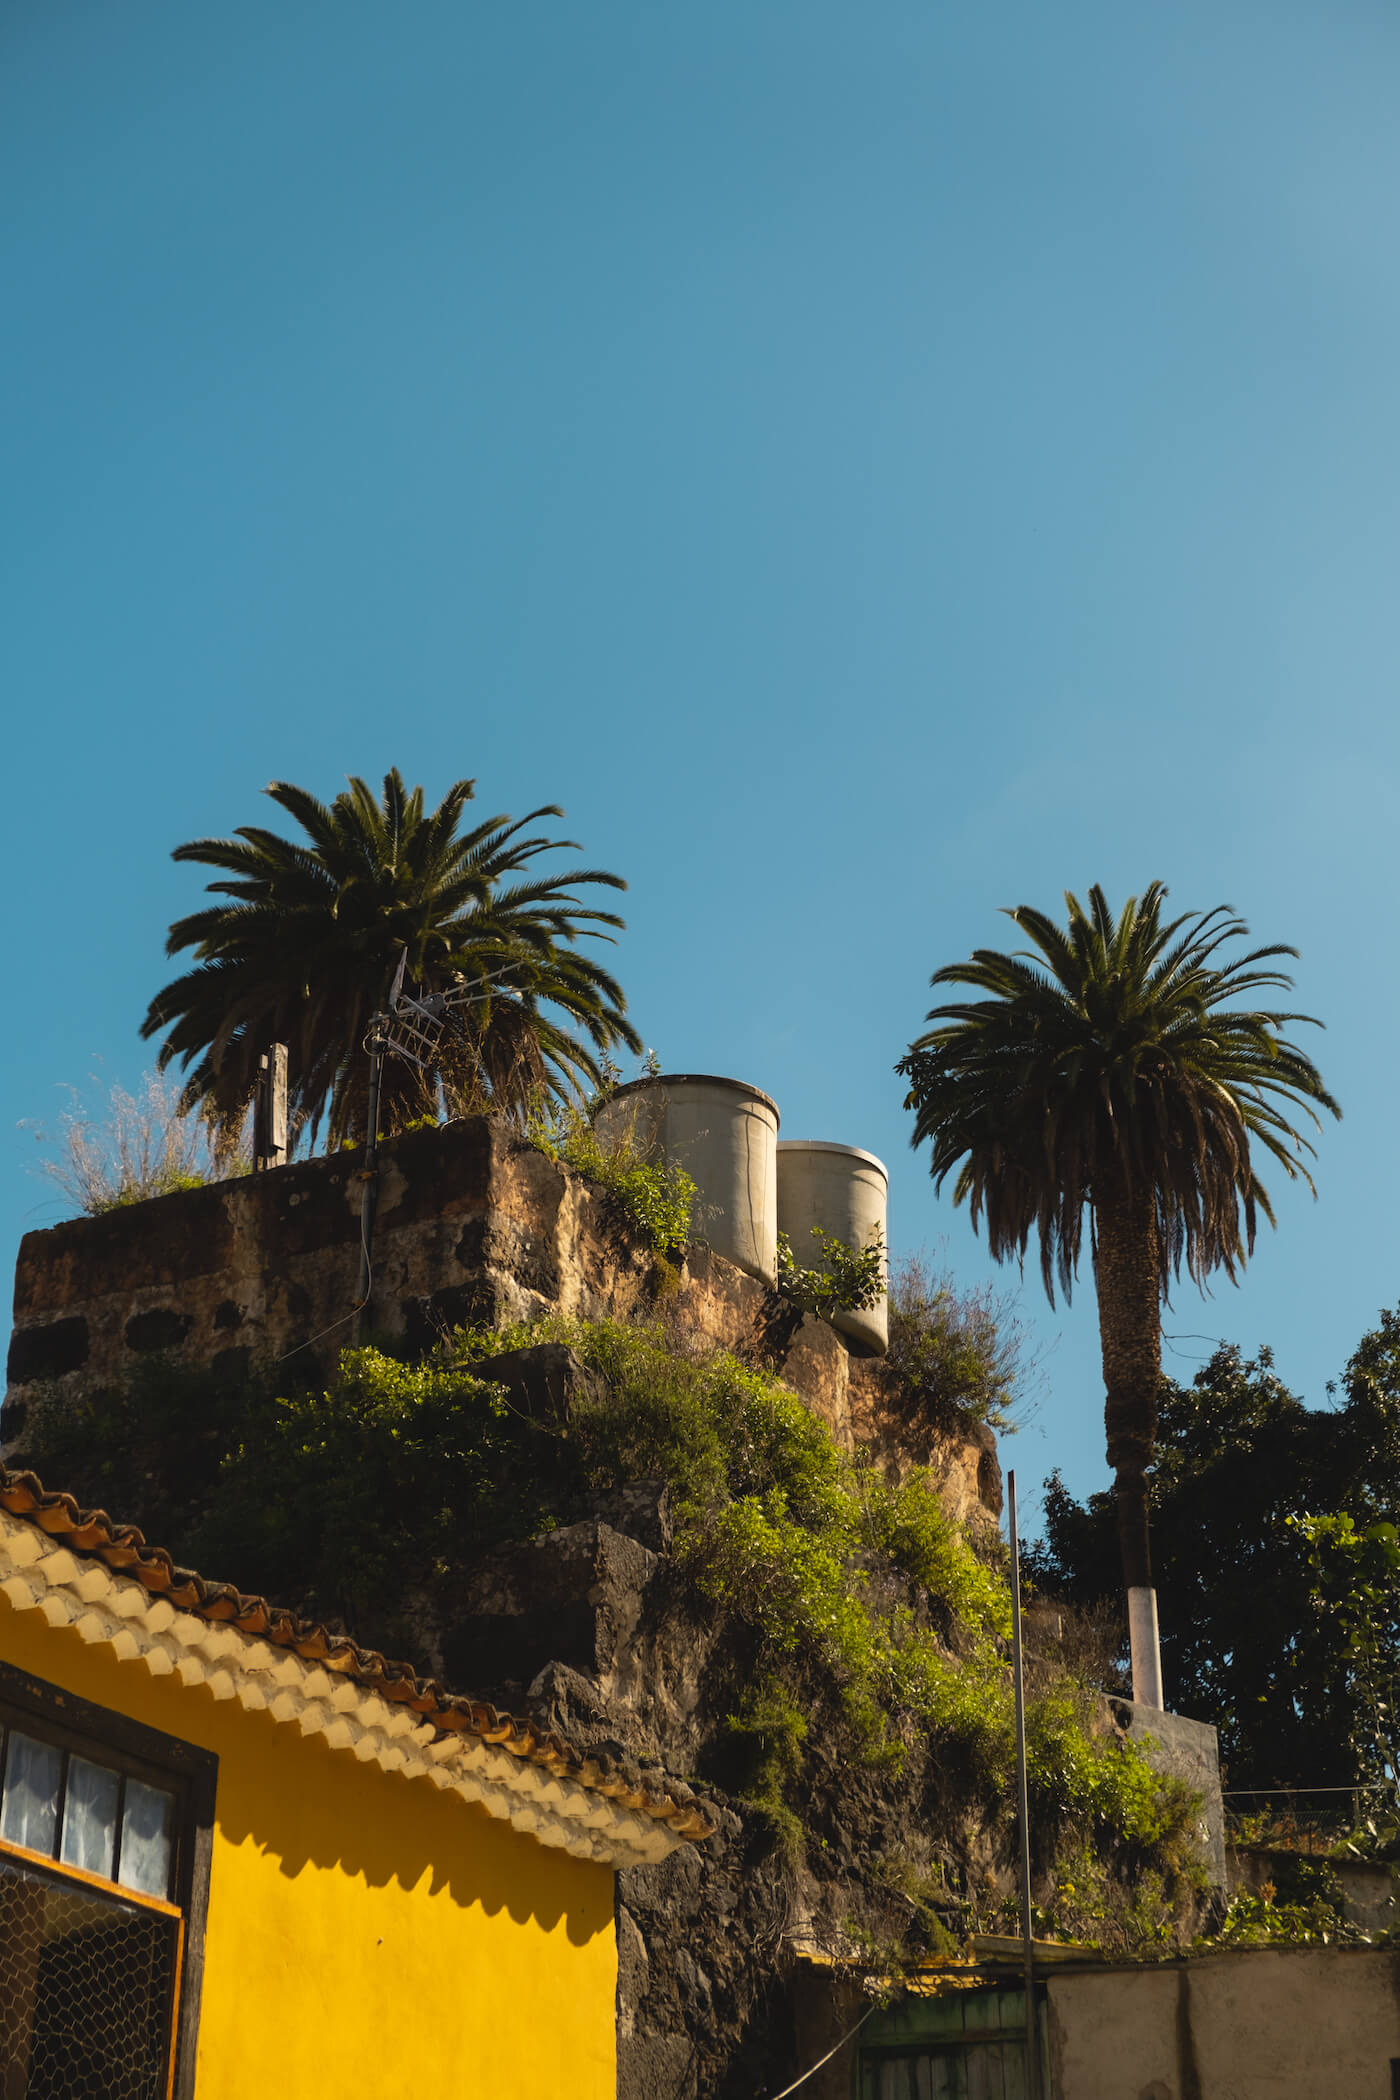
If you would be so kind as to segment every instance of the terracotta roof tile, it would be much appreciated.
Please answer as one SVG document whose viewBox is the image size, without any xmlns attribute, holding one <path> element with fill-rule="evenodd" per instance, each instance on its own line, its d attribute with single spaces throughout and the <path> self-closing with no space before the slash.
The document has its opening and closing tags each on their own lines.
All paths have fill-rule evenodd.
<svg viewBox="0 0 1400 2100">
<path fill-rule="evenodd" d="M 608 1760 L 584 1754 L 551 1730 L 448 1690 L 437 1681 L 269 1600 L 178 1566 L 165 1549 L 149 1546 L 138 1527 L 115 1522 L 103 1510 L 84 1510 L 70 1494 L 45 1490 L 35 1473 L 0 1466 L 0 1507 L 58 1539 L 68 1549 L 100 1559 L 110 1570 L 137 1581 L 180 1611 L 237 1629 L 347 1675 L 388 1701 L 409 1704 L 444 1733 L 469 1733 L 666 1826 L 677 1836 L 696 1843 L 712 1834 L 715 1827 L 690 1789 L 674 1781 L 657 1788 Z"/>
</svg>

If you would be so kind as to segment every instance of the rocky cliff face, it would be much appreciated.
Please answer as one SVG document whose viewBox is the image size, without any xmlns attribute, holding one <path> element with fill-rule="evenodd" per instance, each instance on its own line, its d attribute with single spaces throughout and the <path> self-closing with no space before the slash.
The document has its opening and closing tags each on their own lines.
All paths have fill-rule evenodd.
<svg viewBox="0 0 1400 2100">
<path fill-rule="evenodd" d="M 887 1862 L 927 1872 L 938 1855 L 967 1856 L 985 1874 L 996 1862 L 951 1809 L 946 1773 L 917 1752 L 897 1777 L 872 1769 L 840 1769 L 816 1727 L 808 1744 L 804 1857 L 790 1860 L 723 1782 L 736 1772 L 725 1720 L 740 1696 L 743 1645 L 720 1618 L 700 1613 L 665 1548 L 664 1511 L 640 1495 L 633 1510 L 573 1525 L 493 1556 L 476 1571 L 442 1646 L 444 1663 L 460 1681 L 493 1685 L 495 1696 L 584 1746 L 636 1767 L 684 1775 L 702 1790 L 717 1833 L 652 1870 L 621 1873 L 617 1887 L 619 2100 L 747 2100 L 778 2089 L 793 2073 L 796 1967 L 802 1951 L 896 1942 L 908 1929 L 914 1908 L 885 1873 Z"/>
<path fill-rule="evenodd" d="M 661 1483 L 643 1480 L 599 1498 L 590 1518 L 495 1551 L 467 1572 L 448 1609 L 420 1629 L 428 1660 L 451 1681 L 489 1688 L 495 1699 L 638 1771 L 657 1767 L 701 1787 L 718 1827 L 713 1838 L 656 1869 L 618 1877 L 619 2100 L 694 2100 L 775 2092 L 792 2074 L 796 1972 L 801 1951 L 897 1943 L 916 1910 L 900 1884 L 951 1858 L 982 1877 L 998 1867 L 991 1846 L 959 1813 L 957 1780 L 916 1744 L 898 1774 L 873 1766 L 845 1767 L 825 1739 L 817 1687 L 806 1755 L 802 1855 L 787 1855 L 741 1797 L 744 1774 L 728 1717 L 742 1704 L 751 1651 L 742 1628 L 699 1598 L 673 1555 L 673 1524 Z M 527 1417 L 564 1419 L 590 1376 L 569 1349 L 550 1343 L 479 1362 L 477 1374 L 506 1386 L 514 1406 Z M 989 1441 L 972 1432 L 948 1448 L 949 1503 L 963 1513 L 995 1476 Z M 720 1324 L 721 1276 L 712 1265 L 700 1271 L 709 1332 Z M 797 1362 L 827 1362 L 822 1337 L 808 1333 Z M 729 1311 L 749 1297 L 745 1277 L 733 1285 Z M 991 1524 L 991 1510 L 978 1498 L 973 1521 Z"/>
</svg>

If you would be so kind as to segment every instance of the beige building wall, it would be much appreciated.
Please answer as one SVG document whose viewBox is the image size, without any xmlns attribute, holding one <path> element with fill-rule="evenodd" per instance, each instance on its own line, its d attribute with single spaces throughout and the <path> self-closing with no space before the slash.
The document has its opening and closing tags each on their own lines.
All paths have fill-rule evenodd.
<svg viewBox="0 0 1400 2100">
<path fill-rule="evenodd" d="M 1102 1971 L 1052 1977 L 1048 1985 L 1049 2040 L 1052 2100 L 1392 2100 L 1392 2061 L 1400 2062 L 1400 1951 L 1310 1948 L 1244 1951 L 1154 1969 Z"/>
</svg>

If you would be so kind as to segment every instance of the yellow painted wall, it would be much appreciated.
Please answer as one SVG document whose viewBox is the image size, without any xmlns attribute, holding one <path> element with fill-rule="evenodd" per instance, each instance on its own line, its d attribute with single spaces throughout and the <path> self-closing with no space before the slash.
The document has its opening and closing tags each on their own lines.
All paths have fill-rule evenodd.
<svg viewBox="0 0 1400 2100">
<path fill-rule="evenodd" d="M 220 1760 L 198 2057 L 197 2100 L 314 2100 L 337 2091 L 376 2100 L 429 2093 L 437 2100 L 502 2093 L 614 2100 L 616 1954 L 611 1870 L 562 1856 L 426 1782 L 387 1775 L 286 1726 L 117 1658 L 0 1597 L 0 1659 L 82 1697 L 214 1752 Z"/>
</svg>

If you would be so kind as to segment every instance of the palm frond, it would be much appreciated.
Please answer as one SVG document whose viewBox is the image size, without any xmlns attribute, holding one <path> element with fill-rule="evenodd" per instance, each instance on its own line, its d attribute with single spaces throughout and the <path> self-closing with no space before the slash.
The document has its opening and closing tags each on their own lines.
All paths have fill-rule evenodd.
<svg viewBox="0 0 1400 2100">
<path fill-rule="evenodd" d="M 619 984 L 578 946 L 611 938 L 623 920 L 585 901 L 590 890 L 626 888 L 621 878 L 603 869 L 572 867 L 553 877 L 527 872 L 542 855 L 579 850 L 575 842 L 531 831 L 532 824 L 564 814 L 557 805 L 542 805 L 519 820 L 499 815 L 463 833 L 462 816 L 475 791 L 471 779 L 456 780 L 434 811 L 426 812 L 423 792 L 391 769 L 377 794 L 358 776 L 328 805 L 291 783 L 275 781 L 267 792 L 305 834 L 297 840 L 263 827 L 243 827 L 230 839 L 198 839 L 175 849 L 175 859 L 207 865 L 225 878 L 207 885 L 217 902 L 174 922 L 167 952 L 192 951 L 196 965 L 154 995 L 142 1033 L 161 1036 L 160 1062 L 182 1064 L 188 1098 L 224 1120 L 242 1118 L 261 1053 L 272 1039 L 288 1042 L 290 1107 L 301 1125 L 336 1142 L 356 1133 L 364 1113 L 364 1032 L 404 951 L 411 979 L 424 990 L 477 987 L 463 1017 L 463 1040 L 475 1045 L 472 1071 L 459 1065 L 452 1091 L 475 1106 L 519 1106 L 525 1087 L 561 1090 L 597 1080 L 594 1052 L 640 1047 Z M 386 1081 L 387 1121 L 431 1111 L 434 1091 L 406 1067 Z"/>
<path fill-rule="evenodd" d="M 1046 1292 L 1070 1291 L 1096 1205 L 1150 1198 L 1163 1292 L 1183 1269 L 1198 1282 L 1218 1268 L 1233 1278 L 1253 1248 L 1257 1215 L 1273 1216 L 1252 1162 L 1252 1142 L 1310 1188 L 1308 1127 L 1341 1112 L 1314 1064 L 1285 1031 L 1317 1023 L 1311 1015 L 1239 1004 L 1293 985 L 1287 973 L 1266 966 L 1297 951 L 1278 942 L 1226 960 L 1220 951 L 1249 932 L 1230 907 L 1165 919 L 1166 888 L 1156 881 L 1115 915 L 1101 887 L 1090 890 L 1087 910 L 1067 892 L 1065 926 L 1027 905 L 1008 913 L 1034 947 L 1012 953 L 984 950 L 935 972 L 931 982 L 982 992 L 978 1000 L 937 1007 L 897 1068 L 907 1081 L 915 1145 L 928 1145 L 931 1176 L 967 1206 L 995 1256 L 1022 1259 L 1035 1238 Z"/>
</svg>

